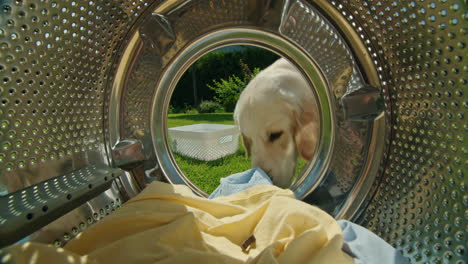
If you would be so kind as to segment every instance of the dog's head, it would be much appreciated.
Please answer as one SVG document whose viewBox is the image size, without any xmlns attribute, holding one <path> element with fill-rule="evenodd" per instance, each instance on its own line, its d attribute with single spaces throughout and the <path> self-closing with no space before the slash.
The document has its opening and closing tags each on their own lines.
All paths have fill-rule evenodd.
<svg viewBox="0 0 468 264">
<path fill-rule="evenodd" d="M 277 62 L 257 75 L 248 85 L 241 95 L 237 103 L 234 115 L 234 119 L 241 132 L 242 140 L 247 155 L 252 157 L 252 167 L 262 168 L 272 179 L 275 185 L 285 188 L 289 186 L 295 171 L 298 153 L 304 160 L 310 160 L 313 156 L 317 140 L 317 118 L 314 100 L 310 87 L 299 72 L 295 68 L 285 67 L 279 67 Z"/>
</svg>

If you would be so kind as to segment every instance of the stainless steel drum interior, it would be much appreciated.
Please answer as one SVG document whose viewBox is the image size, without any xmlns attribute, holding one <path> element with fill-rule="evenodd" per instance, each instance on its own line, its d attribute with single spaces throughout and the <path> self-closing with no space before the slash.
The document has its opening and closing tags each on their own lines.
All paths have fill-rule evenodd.
<svg viewBox="0 0 468 264">
<path fill-rule="evenodd" d="M 147 182 L 157 179 L 186 184 L 201 195 L 205 194 L 186 179 L 173 158 L 167 143 L 166 114 L 174 84 L 186 68 L 198 57 L 220 46 L 239 44 L 262 46 L 288 58 L 297 65 L 314 88 L 321 114 L 320 144 L 314 161 L 291 187 L 297 197 L 320 206 L 338 218 L 351 219 L 373 231 L 416 263 L 465 263 L 468 200 L 466 174 L 466 123 L 468 71 L 466 54 L 468 7 L 464 1 L 451 0 L 385 1 L 343 0 L 339 1 L 299 0 L 196 0 L 150 1 L 5 0 L 0 2 L 0 155 L 0 229 L 3 234 L 29 235 L 31 239 L 61 246 L 92 224 L 111 213 L 123 203 L 140 192 Z"/>
</svg>

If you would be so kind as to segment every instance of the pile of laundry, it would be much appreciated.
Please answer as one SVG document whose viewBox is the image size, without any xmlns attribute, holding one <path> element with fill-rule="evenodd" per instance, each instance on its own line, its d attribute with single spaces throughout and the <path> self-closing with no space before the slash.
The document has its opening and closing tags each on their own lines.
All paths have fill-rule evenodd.
<svg viewBox="0 0 468 264">
<path fill-rule="evenodd" d="M 32 242 L 27 242 L 14 245 L 2 250 L 2 259 L 14 263 L 224 263 L 400 263 L 409 263 L 395 249 L 367 229 L 347 221 L 338 221 L 319 208 L 297 200 L 291 190 L 274 187 L 267 175 L 259 169 L 253 169 L 230 176 L 221 180 L 221 184 L 208 199 L 196 196 L 189 188 L 183 185 L 172 185 L 160 182 L 155 182 L 149 185 L 138 195 L 124 204 L 122 208 L 85 230 L 63 248 L 58 248 L 51 245 Z"/>
</svg>

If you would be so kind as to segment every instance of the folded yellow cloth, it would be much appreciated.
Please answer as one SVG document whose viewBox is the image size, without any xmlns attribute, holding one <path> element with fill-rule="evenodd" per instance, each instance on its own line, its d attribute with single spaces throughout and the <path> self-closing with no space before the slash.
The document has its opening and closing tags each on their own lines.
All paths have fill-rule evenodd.
<svg viewBox="0 0 468 264">
<path fill-rule="evenodd" d="M 28 263 L 32 259 L 39 263 L 218 263 L 353 263 L 353 259 L 341 250 L 343 242 L 341 228 L 333 218 L 318 208 L 295 199 L 291 191 L 268 185 L 255 186 L 233 195 L 210 200 L 196 196 L 187 186 L 156 182 L 151 184 L 137 196 L 129 201 L 120 209 L 89 228 L 62 248 L 31 242 L 12 246 L 7 249 L 7 258 L 19 263 Z"/>
</svg>

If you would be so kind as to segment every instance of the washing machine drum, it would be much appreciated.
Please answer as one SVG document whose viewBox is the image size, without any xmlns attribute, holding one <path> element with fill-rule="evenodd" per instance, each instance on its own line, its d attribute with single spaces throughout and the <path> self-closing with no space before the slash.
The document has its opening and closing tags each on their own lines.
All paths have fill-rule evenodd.
<svg viewBox="0 0 468 264">
<path fill-rule="evenodd" d="M 231 45 L 247 45 L 261 47 L 288 59 L 298 68 L 313 89 L 319 116 L 320 128 L 315 156 L 290 188 L 298 198 L 322 207 L 337 218 L 351 219 L 372 230 L 415 262 L 439 262 L 462 263 L 466 260 L 466 215 L 468 203 L 466 174 L 467 88 L 466 37 L 467 5 L 461 1 L 317 1 L 212 0 L 186 1 L 50 1 L 13 0 L 2 2 L 0 8 L 0 165 L 0 226 L 3 247 L 24 237 L 61 246 L 92 224 L 114 211 L 124 202 L 138 193 L 150 180 L 164 180 L 176 184 L 186 184 L 202 197 L 208 195 L 186 177 L 175 160 L 168 142 L 167 113 L 173 91 L 184 72 L 201 56 L 219 48 Z"/>
</svg>

